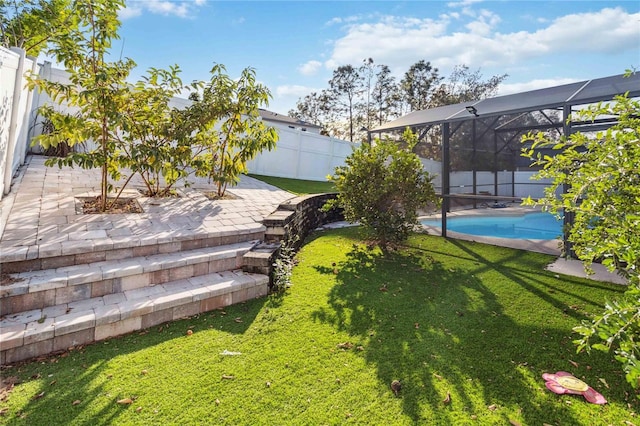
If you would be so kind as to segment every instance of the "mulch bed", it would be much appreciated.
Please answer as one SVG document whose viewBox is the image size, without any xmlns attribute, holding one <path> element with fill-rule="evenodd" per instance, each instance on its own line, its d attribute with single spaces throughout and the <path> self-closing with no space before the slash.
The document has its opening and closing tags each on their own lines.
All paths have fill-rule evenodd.
<svg viewBox="0 0 640 426">
<path fill-rule="evenodd" d="M 140 213 L 144 212 L 135 199 L 131 198 L 120 198 L 113 203 L 113 199 L 108 199 L 107 203 L 108 209 L 107 211 L 101 211 L 100 197 L 83 199 L 82 210 L 82 214 L 117 214 Z"/>
</svg>

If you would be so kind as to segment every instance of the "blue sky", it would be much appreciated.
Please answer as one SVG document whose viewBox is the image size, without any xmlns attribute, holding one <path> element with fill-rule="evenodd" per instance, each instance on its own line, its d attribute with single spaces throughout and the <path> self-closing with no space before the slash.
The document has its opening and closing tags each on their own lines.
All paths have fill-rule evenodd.
<svg viewBox="0 0 640 426">
<path fill-rule="evenodd" d="M 213 62 L 224 64 L 232 78 L 248 65 L 256 69 L 258 80 L 269 88 L 273 96 L 269 109 L 279 113 L 287 113 L 301 96 L 326 87 L 334 69 L 343 64 L 358 65 L 371 56 L 376 64 L 387 64 L 399 79 L 410 65 L 422 59 L 429 61 L 446 77 L 454 65 L 465 64 L 473 69 L 480 68 L 484 76 L 507 73 L 508 77 L 500 88 L 500 95 L 622 73 L 626 68 L 640 67 L 640 1 L 377 1 L 298 1 L 128 0 L 126 9 L 121 11 L 121 40 L 114 42 L 113 51 L 133 59 L 138 65 L 132 78 L 136 79 L 150 67 L 165 68 L 173 64 L 179 64 L 184 82 L 196 79 L 206 80 Z"/>
</svg>

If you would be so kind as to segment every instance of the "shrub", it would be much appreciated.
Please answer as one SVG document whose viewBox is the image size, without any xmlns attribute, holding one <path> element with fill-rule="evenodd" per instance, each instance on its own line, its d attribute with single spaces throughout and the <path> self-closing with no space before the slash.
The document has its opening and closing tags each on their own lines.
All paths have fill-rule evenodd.
<svg viewBox="0 0 640 426">
<path fill-rule="evenodd" d="M 417 142 L 417 137 L 408 128 L 403 136 L 405 148 L 390 140 L 377 140 L 372 145 L 364 144 L 353 152 L 346 160 L 346 165 L 336 168 L 335 175 L 329 177 L 339 192 L 338 198 L 324 205 L 328 209 L 337 205 L 344 207 L 344 215 L 347 220 L 360 223 L 363 227 L 383 250 L 387 249 L 389 244 L 404 241 L 417 223 L 417 213 L 418 209 L 438 202 L 432 182 L 433 176 L 424 170 L 419 157 L 411 151 Z"/>
<path fill-rule="evenodd" d="M 578 121 L 594 122 L 602 117 L 617 117 L 617 124 L 605 131 L 593 135 L 577 132 L 559 141 L 549 140 L 543 133 L 526 135 L 522 140 L 532 144 L 523 150 L 523 155 L 534 160 L 534 164 L 544 167 L 536 174 L 537 178 L 552 178 L 553 184 L 545 189 L 546 196 L 538 202 L 558 214 L 571 214 L 575 218 L 567 236 L 577 256 L 588 265 L 594 261 L 600 261 L 611 270 L 626 274 L 629 280 L 629 288 L 619 300 L 606 303 L 603 313 L 573 329 L 582 336 L 576 342 L 579 350 L 592 348 L 605 351 L 613 350 L 617 360 L 623 364 L 627 380 L 635 388 L 640 387 L 640 300 L 640 216 L 637 211 L 640 200 L 640 176 L 637 171 L 640 160 L 640 103 L 625 96 L 617 96 L 612 103 L 594 105 L 577 113 Z M 553 156 L 543 156 L 536 151 L 540 148 L 553 148 L 558 152 Z M 564 186 L 569 189 L 558 197 L 555 192 Z"/>
</svg>

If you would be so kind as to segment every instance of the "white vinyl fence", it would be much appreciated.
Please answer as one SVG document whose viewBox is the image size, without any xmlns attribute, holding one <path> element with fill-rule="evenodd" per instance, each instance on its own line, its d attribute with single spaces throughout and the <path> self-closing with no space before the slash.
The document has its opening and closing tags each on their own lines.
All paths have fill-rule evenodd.
<svg viewBox="0 0 640 426">
<path fill-rule="evenodd" d="M 0 198 L 9 193 L 11 181 L 19 166 L 24 163 L 29 144 L 28 138 L 33 95 L 26 87 L 25 73 L 38 70 L 35 58 L 26 57 L 24 50 L 17 48 L 6 49 L 0 46 Z"/>
<path fill-rule="evenodd" d="M 334 173 L 335 167 L 344 165 L 346 158 L 358 144 L 317 134 L 281 126 L 274 126 L 278 129 L 279 138 L 275 150 L 263 152 L 247 164 L 249 172 L 255 174 L 279 177 L 319 181 L 326 181 L 327 175 Z"/>
</svg>

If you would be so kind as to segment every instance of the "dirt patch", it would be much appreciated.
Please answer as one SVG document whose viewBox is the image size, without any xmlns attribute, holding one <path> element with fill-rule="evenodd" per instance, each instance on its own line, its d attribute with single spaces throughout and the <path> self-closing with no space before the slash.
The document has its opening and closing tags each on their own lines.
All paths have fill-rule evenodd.
<svg viewBox="0 0 640 426">
<path fill-rule="evenodd" d="M 111 198 L 109 198 L 107 203 L 108 207 L 108 211 L 101 211 L 100 197 L 92 197 L 88 198 L 79 198 L 79 214 L 119 214 L 142 213 L 144 212 L 135 198 L 120 198 L 115 201 Z"/>
<path fill-rule="evenodd" d="M 202 194 L 210 200 L 214 201 L 217 200 L 236 200 L 241 199 L 241 198 L 232 194 L 228 192 L 227 192 L 222 196 L 217 196 L 219 195 L 215 192 L 202 192 Z"/>
<path fill-rule="evenodd" d="M 182 198 L 182 196 L 179 192 L 174 189 L 165 189 L 155 194 L 150 194 L 150 192 L 146 189 L 142 189 L 138 190 L 146 197 L 151 198 Z"/>
</svg>

